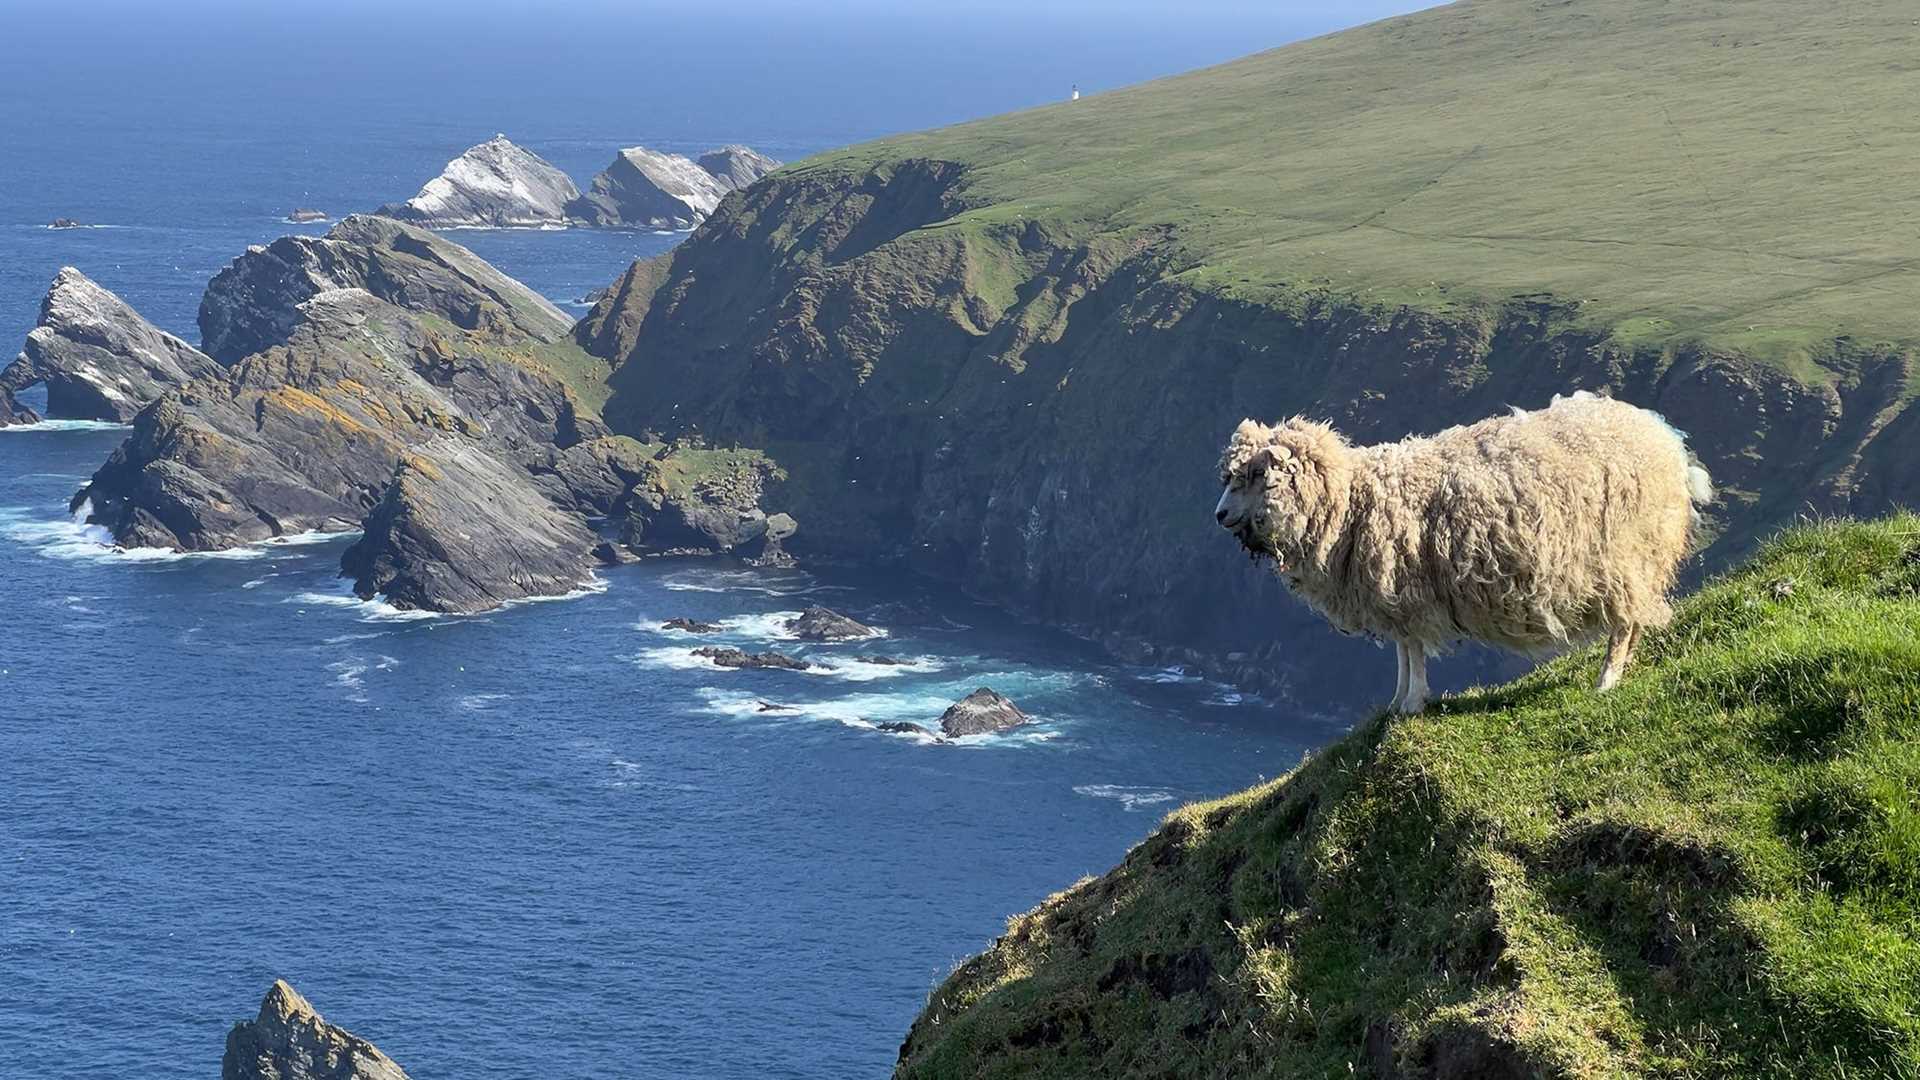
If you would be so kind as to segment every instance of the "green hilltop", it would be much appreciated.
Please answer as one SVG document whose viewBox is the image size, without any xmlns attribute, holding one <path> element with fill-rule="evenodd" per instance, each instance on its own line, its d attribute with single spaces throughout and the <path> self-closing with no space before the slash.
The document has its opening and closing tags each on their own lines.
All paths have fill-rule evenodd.
<svg viewBox="0 0 1920 1080">
<path fill-rule="evenodd" d="M 1540 294 L 1577 307 L 1577 321 L 1637 346 L 1697 341 L 1762 357 L 1812 381 L 1827 381 L 1811 358 L 1836 338 L 1909 343 L 1920 303 L 1920 190 L 1911 181 L 1920 146 L 1920 15 L 1904 0 L 1811 4 L 1796 0 L 1578 0 L 1467 0 L 1112 93 L 860 146 L 802 163 L 798 173 L 848 172 L 915 157 L 966 165 L 962 197 L 971 210 L 939 228 L 975 229 L 1031 220 L 1083 237 L 1154 230 L 1170 233 L 1183 279 L 1222 294 L 1284 307 L 1316 295 L 1434 312 Z"/>
<path fill-rule="evenodd" d="M 1010 923 L 1006 934 L 937 989 L 902 1049 L 901 1077 L 1267 1076 L 1504 1077 L 1891 1077 L 1920 1075 L 1920 516 L 1799 527 L 1682 605 L 1672 626 L 1651 636 L 1642 664 L 1610 695 L 1590 691 L 1599 655 L 1586 649 L 1508 685 L 1446 699 L 1429 715 L 1371 722 L 1271 785 L 1178 811 L 1106 877 L 1084 881 Z"/>
</svg>

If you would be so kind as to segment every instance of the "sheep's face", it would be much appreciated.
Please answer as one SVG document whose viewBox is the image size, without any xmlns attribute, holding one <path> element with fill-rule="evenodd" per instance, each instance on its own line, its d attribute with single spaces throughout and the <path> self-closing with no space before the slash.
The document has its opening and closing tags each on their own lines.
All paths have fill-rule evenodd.
<svg viewBox="0 0 1920 1080">
<path fill-rule="evenodd" d="M 1216 520 L 1253 555 L 1273 558 L 1281 572 L 1289 575 L 1305 553 L 1319 546 L 1319 533 L 1328 520 L 1334 473 L 1344 467 L 1343 444 L 1331 428 L 1295 419 L 1273 428 L 1248 419 L 1238 426 L 1223 453 L 1219 472 L 1223 491 L 1216 508 Z"/>
</svg>

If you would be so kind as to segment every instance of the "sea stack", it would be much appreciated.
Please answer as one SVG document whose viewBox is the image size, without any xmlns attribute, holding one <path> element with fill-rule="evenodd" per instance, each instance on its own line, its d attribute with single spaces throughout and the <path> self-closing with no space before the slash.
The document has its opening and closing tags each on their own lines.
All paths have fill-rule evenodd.
<svg viewBox="0 0 1920 1080">
<path fill-rule="evenodd" d="M 641 147 L 623 148 L 609 165 L 591 181 L 589 192 L 574 203 L 569 212 L 577 222 L 594 227 L 689 229 L 708 218 L 728 192 L 748 185 L 780 164 L 744 146 L 730 146 L 706 153 L 698 160 Z"/>
<path fill-rule="evenodd" d="M 54 418 L 98 420 L 125 423 L 155 398 L 192 380 L 222 374 L 220 364 L 178 338 L 155 327 L 114 293 L 98 285 L 75 268 L 65 267 L 57 273 L 42 304 L 38 325 L 28 333 L 22 354 L 0 373 L 0 425 L 30 417 L 30 411 L 11 403 L 14 393 L 43 381 L 47 387 L 47 414 Z"/>
<path fill-rule="evenodd" d="M 406 202 L 382 206 L 376 213 L 431 228 L 480 227 L 502 228 L 555 227 L 566 225 L 568 205 L 581 195 L 571 179 L 556 167 L 500 135 L 469 149 L 447 164 L 442 173 Z"/>
<path fill-rule="evenodd" d="M 228 1034 L 221 1066 L 221 1080 L 409 1080 L 404 1070 L 367 1040 L 326 1022 L 308 1001 L 284 980 L 276 980 L 265 996 L 255 1020 L 235 1024 Z"/>
</svg>

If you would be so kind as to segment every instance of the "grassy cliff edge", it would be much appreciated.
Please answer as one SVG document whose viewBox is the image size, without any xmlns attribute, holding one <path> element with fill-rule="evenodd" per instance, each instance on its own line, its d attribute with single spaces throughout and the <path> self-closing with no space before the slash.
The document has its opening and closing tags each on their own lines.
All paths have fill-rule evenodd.
<svg viewBox="0 0 1920 1080">
<path fill-rule="evenodd" d="M 938 987 L 902 1047 L 899 1077 L 1262 1076 L 1520 1077 L 1528 1076 L 1835 1077 L 1920 1075 L 1920 515 L 1796 527 L 1682 605 L 1673 626 L 1651 637 L 1641 666 L 1610 696 L 1589 690 L 1597 654 L 1581 650 L 1511 684 L 1450 697 L 1424 717 L 1367 723 L 1278 782 L 1176 812 L 1113 871 L 1048 899 Z"/>
</svg>

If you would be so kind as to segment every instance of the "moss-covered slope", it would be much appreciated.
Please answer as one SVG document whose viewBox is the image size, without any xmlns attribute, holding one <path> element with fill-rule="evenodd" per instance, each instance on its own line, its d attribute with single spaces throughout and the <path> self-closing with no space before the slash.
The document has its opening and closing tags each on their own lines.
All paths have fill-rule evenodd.
<svg viewBox="0 0 1920 1080">
<path fill-rule="evenodd" d="M 902 1048 L 901 1077 L 1272 1076 L 1522 1077 L 1527 1076 L 1845 1077 L 1920 1076 L 1920 517 L 1798 528 L 1683 605 L 1673 627 L 1650 637 L 1643 664 L 1610 696 L 1589 691 L 1598 656 L 1586 650 L 1509 685 L 1446 699 L 1428 716 L 1369 723 L 1276 783 L 1177 812 L 1115 870 L 1048 900 L 938 988 Z"/>
</svg>

